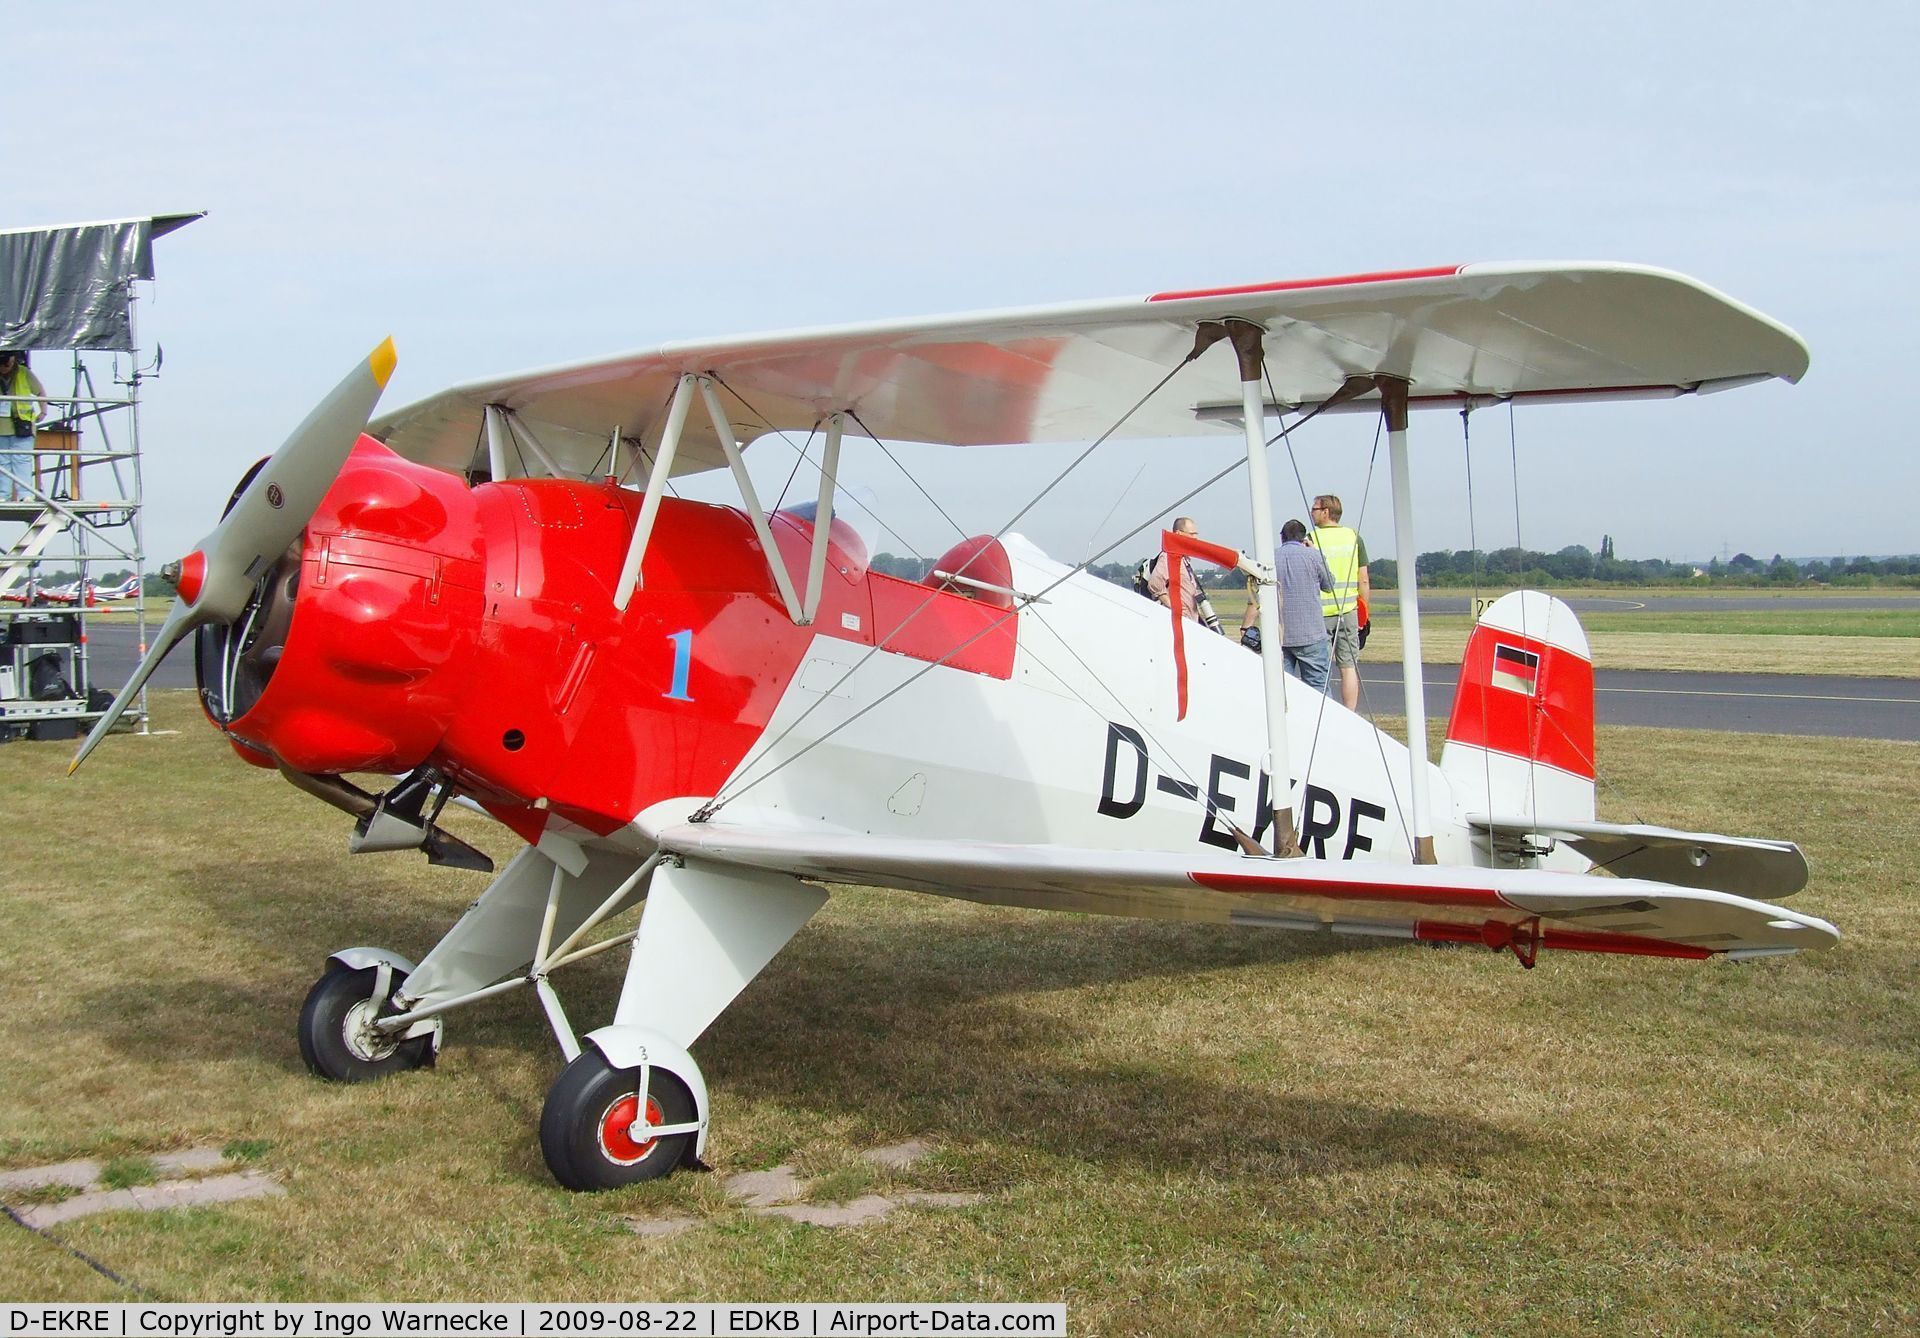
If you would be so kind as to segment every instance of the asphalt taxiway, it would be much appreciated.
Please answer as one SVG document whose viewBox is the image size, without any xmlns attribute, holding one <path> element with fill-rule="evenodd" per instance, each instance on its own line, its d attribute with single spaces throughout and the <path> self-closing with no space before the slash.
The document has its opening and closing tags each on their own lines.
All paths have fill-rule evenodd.
<svg viewBox="0 0 1920 1338">
<path fill-rule="evenodd" d="M 1601 724 L 1802 735 L 1920 740 L 1920 679 L 1692 672 L 1599 670 L 1595 673 L 1596 721 Z M 1397 663 L 1369 664 L 1361 664 L 1363 705 L 1378 713 L 1403 713 L 1402 673 Z M 1429 665 L 1423 692 L 1429 718 L 1445 718 L 1451 710 L 1457 668 Z"/>
</svg>

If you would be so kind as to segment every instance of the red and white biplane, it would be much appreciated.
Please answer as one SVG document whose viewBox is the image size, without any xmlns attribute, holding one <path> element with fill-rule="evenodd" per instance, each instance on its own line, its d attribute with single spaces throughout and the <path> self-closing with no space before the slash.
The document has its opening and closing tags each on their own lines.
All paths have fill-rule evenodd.
<svg viewBox="0 0 1920 1338">
<path fill-rule="evenodd" d="M 137 597 L 140 593 L 141 581 L 138 575 L 131 574 L 114 586 L 102 587 L 90 579 L 39 592 L 39 602 L 55 605 L 95 607 L 103 603 L 120 601 Z"/>
<path fill-rule="evenodd" d="M 689 1047 L 841 883 L 895 887 L 1006 905 L 1483 945 L 1531 964 L 1544 949 L 1736 960 L 1830 946 L 1839 935 L 1824 921 L 1765 903 L 1801 888 L 1808 869 L 1792 844 L 1596 821 L 1592 658 L 1568 606 L 1533 591 L 1503 596 L 1473 631 L 1441 757 L 1427 757 L 1407 442 L 1410 409 L 1682 396 L 1803 375 L 1808 354 L 1789 329 L 1680 274 L 1617 263 L 1473 264 L 691 343 L 461 386 L 368 424 L 395 361 L 390 341 L 354 370 L 249 478 L 207 540 L 169 570 L 179 595 L 151 650 L 74 760 L 77 768 L 170 648 L 195 629 L 202 704 L 240 755 L 355 816 L 354 851 L 421 849 L 435 863 L 492 868 L 436 821 L 451 798 L 478 804 L 528 843 L 465 915 L 418 961 L 383 946 L 339 950 L 305 1002 L 298 1039 L 313 1070 L 349 1082 L 432 1063 L 450 1010 L 531 985 L 569 1062 L 547 1096 L 539 1137 L 555 1177 L 578 1190 L 629 1184 L 698 1158 L 708 1133 L 708 1090 Z M 1176 662 L 1164 609 L 1043 553 L 1008 529 L 959 542 L 923 583 L 872 572 L 862 540 L 835 512 L 843 431 L 953 445 L 1237 433 L 1246 443 L 1253 556 L 1223 555 L 1256 578 L 1264 643 L 1280 645 L 1267 465 L 1269 418 L 1325 410 L 1385 415 L 1405 634 L 1407 744 L 1225 638 L 1195 633 Z M 743 462 L 737 422 L 758 434 L 808 433 L 821 483 L 808 508 L 765 512 Z M 630 943 L 631 961 L 612 1022 L 578 1038 L 550 979 L 560 966 Z M 671 478 L 725 467 L 739 480 L 737 508 L 672 497 Z M 636 930 L 596 938 L 612 917 L 645 903 Z M 378 795 L 343 779 L 360 771 L 402 777 Z"/>
</svg>

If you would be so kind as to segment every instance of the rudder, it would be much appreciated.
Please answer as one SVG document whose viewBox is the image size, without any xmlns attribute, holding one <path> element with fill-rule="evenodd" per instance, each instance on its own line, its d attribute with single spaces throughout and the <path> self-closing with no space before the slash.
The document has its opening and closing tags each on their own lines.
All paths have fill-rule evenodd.
<svg viewBox="0 0 1920 1338">
<path fill-rule="evenodd" d="M 1577 617 L 1566 603 L 1538 591 L 1514 591 L 1494 601 L 1473 629 L 1464 656 L 1440 765 L 1465 813 L 1574 821 L 1594 818 L 1594 682 L 1590 648 Z"/>
</svg>

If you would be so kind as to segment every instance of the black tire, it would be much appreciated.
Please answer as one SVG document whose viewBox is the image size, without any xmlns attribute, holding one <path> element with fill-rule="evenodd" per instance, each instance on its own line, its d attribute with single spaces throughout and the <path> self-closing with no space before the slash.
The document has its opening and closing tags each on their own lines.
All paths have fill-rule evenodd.
<svg viewBox="0 0 1920 1338">
<path fill-rule="evenodd" d="M 569 1064 L 550 1090 L 543 1109 L 540 1130 L 541 1149 L 548 1168 L 562 1187 L 584 1192 L 618 1188 L 671 1174 L 692 1152 L 696 1136 L 694 1132 L 665 1136 L 637 1146 L 624 1136 L 638 1110 L 639 1070 L 613 1068 L 597 1050 L 588 1048 Z M 650 1070 L 648 1122 L 659 1124 L 682 1124 L 695 1119 L 693 1100 L 681 1080 L 670 1072 L 654 1066 Z"/>
<path fill-rule="evenodd" d="M 352 1083 L 368 1081 L 394 1073 L 430 1066 L 434 1060 L 433 1037 L 423 1036 L 397 1042 L 370 1044 L 361 1031 L 376 983 L 377 968 L 345 969 L 335 965 L 315 983 L 305 1000 L 298 1025 L 298 1041 L 308 1071 L 332 1081 Z M 397 994 L 406 977 L 396 970 L 391 987 Z M 380 1011 L 389 1014 L 394 1012 L 390 997 Z"/>
</svg>

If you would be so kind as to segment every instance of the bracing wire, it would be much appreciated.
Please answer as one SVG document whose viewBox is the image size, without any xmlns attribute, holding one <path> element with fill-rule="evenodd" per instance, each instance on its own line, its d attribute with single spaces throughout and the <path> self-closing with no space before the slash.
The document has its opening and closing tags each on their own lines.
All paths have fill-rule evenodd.
<svg viewBox="0 0 1920 1338">
<path fill-rule="evenodd" d="M 822 469 L 806 453 L 805 446 L 795 445 L 788 431 L 774 425 L 768 417 L 716 373 L 710 378 L 737 401 L 767 430 L 779 436 L 788 447 L 796 452 L 796 474 L 800 463 L 814 464 L 816 470 Z M 845 499 L 870 518 L 886 534 L 897 540 L 919 561 L 925 558 L 905 535 L 890 525 L 871 508 L 850 492 L 843 495 Z M 806 445 L 810 445 L 818 430 L 817 421 L 809 433 Z"/>
<path fill-rule="evenodd" d="M 1146 467 L 1144 460 L 1133 477 L 1121 491 L 1102 519 L 1091 531 L 1088 544 L 1088 553 L 1097 542 L 1100 534 L 1137 484 Z"/>
<path fill-rule="evenodd" d="M 707 821 L 722 808 L 805 756 L 810 751 L 874 710 L 1003 625 L 1021 610 L 1015 609 L 1004 613 L 933 662 L 927 664 L 877 698 L 773 765 L 749 777 L 747 764 L 743 764 L 739 774 L 742 782 L 727 793 L 718 795 L 693 816 L 694 821 Z M 1244 457 L 1230 463 L 1196 486 L 1073 567 L 1035 594 L 1021 597 L 1022 605 L 1039 616 L 1032 607 L 1065 582 L 1082 573 L 1140 533 L 1147 530 L 1170 510 L 1176 509 L 1216 484 L 1243 465 Z M 845 670 L 833 686 L 805 710 L 774 739 L 761 749 L 755 762 L 763 762 L 837 689 L 884 647 L 888 641 L 932 603 L 938 592 L 930 592 L 928 597 L 895 628 Z M 1109 438 L 1178 371 L 1177 367 L 1171 371 L 1078 457 L 1018 512 L 994 537 L 1001 537 L 1058 485 L 1103 442 Z M 1199 792 L 1197 784 L 1175 757 L 1142 725 L 1142 734 L 1155 752 L 1172 764 L 1167 769 L 1185 777 Z M 1291 434 L 1325 409 L 1326 405 L 1318 405 L 1290 426 L 1284 426 L 1267 444 L 1287 439 L 1291 456 Z M 1388 787 L 1404 837 L 1409 841 L 1406 814 L 1397 788 L 1389 783 Z M 1378 424 L 1362 503 L 1362 518 L 1371 488 L 1371 479 L 1377 463 L 1380 430 Z M 1202 805 L 1216 821 L 1224 821 L 1234 832 L 1245 835 L 1230 819 L 1224 819 L 1213 805 L 1210 796 L 1201 796 Z M 1275 792 L 1285 794 L 1291 791 L 1290 777 L 1270 777 L 1269 782 Z M 1071 646 L 1061 639 L 1062 644 L 1096 683 L 1102 681 Z M 1062 685 L 1089 710 L 1098 711 L 1090 702 L 1062 678 Z M 1376 731 L 1376 741 L 1383 775 L 1388 775 L 1383 742 Z M 1323 708 L 1316 721 L 1315 742 L 1317 746 L 1320 725 L 1326 715 Z M 1122 710 L 1139 726 L 1138 718 L 1121 702 Z M 1296 461 L 1294 465 L 1297 485 L 1300 481 Z M 1107 693 L 1119 700 L 1110 687 Z"/>
<path fill-rule="evenodd" d="M 1017 614 L 1018 610 L 1009 610 L 887 692 L 729 794 L 718 795 L 693 816 L 704 821 L 828 739 L 1000 627 Z M 1155 526 L 1168 511 L 1185 504 L 1246 464 L 1242 456 L 1147 518 L 1037 592 L 1022 599 L 1029 605 L 1037 603 L 1069 579 L 1083 572 L 1128 541 Z M 743 779 L 748 765 L 764 761 L 822 702 L 885 646 L 889 633 L 841 675 L 831 688 L 755 756 L 740 766 Z M 900 628 L 930 604 L 933 593 L 900 624 Z"/>
<path fill-rule="evenodd" d="M 469 487 L 473 486 L 474 480 L 478 471 L 475 464 L 482 452 L 485 443 L 486 429 L 484 412 L 475 435 L 474 443 L 469 453 L 466 479 Z M 499 481 L 491 479 L 491 461 L 489 457 L 489 481 Z"/>
<path fill-rule="evenodd" d="M 1517 426 L 1514 402 L 1508 399 L 1508 416 L 1511 480 L 1513 493 L 1516 553 L 1525 552 L 1521 534 L 1521 514 L 1522 510 L 1517 455 Z M 1537 826 L 1539 820 L 1538 769 L 1533 760 L 1538 757 L 1540 710 L 1528 712 L 1528 748 L 1529 752 L 1528 791 L 1530 821 Z M 1527 600 L 1521 602 L 1522 639 L 1531 640 L 1527 614 Z"/>
<path fill-rule="evenodd" d="M 1409 850 L 1413 849 L 1413 834 L 1399 787 L 1393 784 L 1391 771 L 1384 753 L 1384 733 L 1377 725 L 1377 716 L 1362 680 L 1360 684 L 1360 695 L 1364 713 L 1369 723 L 1374 726 L 1374 739 L 1383 777 L 1387 779 L 1387 788 L 1393 800 L 1396 816 Z M 1379 448 L 1386 421 L 1384 409 L 1376 421 L 1376 428 L 1361 498 L 1361 506 L 1355 528 L 1363 527 L 1371 493 L 1371 482 L 1377 467 Z M 1414 561 L 1413 555 L 1400 555 L 1401 561 Z M 1412 751 L 1409 747 L 1409 765 L 1413 764 Z M 1330 676 L 1329 690 L 1334 686 Z M 1406 668 L 1403 662 L 1402 671 L 1404 677 Z M 1417 588 L 1417 565 L 1415 570 Z"/>
<path fill-rule="evenodd" d="M 1004 623 L 1015 611 L 1010 611 L 940 658 L 926 666 L 875 701 L 809 743 L 798 751 L 727 796 L 718 796 L 694 816 L 700 820 L 710 818 L 721 807 L 762 782 L 838 732 L 923 676 Z M 1208 489 L 1244 464 L 1243 458 L 1236 460 L 1220 470 L 1197 486 L 1165 506 L 1097 552 L 1091 554 L 1041 591 L 1027 599 L 1029 605 L 1039 602 L 1044 596 L 1075 575 L 1080 574 L 1138 534 L 1148 529 L 1170 511 L 1176 509 Z M 1133 405 L 1084 452 L 1001 530 L 1002 535 L 1065 477 L 1100 444 L 1106 440 L 1171 379 L 1174 374 L 1196 355 L 1190 354 L 1184 362 L 1167 373 L 1156 386 Z M 858 661 L 847 669 L 832 687 L 836 689 L 883 647 L 886 641 L 932 603 L 931 595 L 891 632 L 884 637 Z M 832 691 L 831 689 L 805 711 L 775 739 L 762 749 L 755 761 L 764 760 L 778 744 L 791 734 Z M 1290 426 L 1285 426 L 1265 443 L 1269 446 L 1286 439 L 1291 453 L 1290 435 L 1327 408 L 1324 402 L 1308 412 Z M 1274 789 L 1283 792 L 1289 789 L 1289 777 L 1269 780 Z M 1376 431 L 1375 452 L 1377 457 L 1378 435 Z M 1401 822 L 1404 831 L 1405 820 L 1402 814 Z M 1384 770 L 1384 754 L 1382 750 L 1382 764 Z M 1370 489 L 1371 464 L 1368 485 Z M 744 763 L 741 771 L 744 776 Z"/>
<path fill-rule="evenodd" d="M 600 476 L 603 472 L 600 467 L 602 461 L 606 460 L 610 471 L 614 460 L 614 453 L 618 439 L 610 434 L 608 442 L 600 454 L 595 457 L 591 467 L 586 473 L 587 477 Z"/>
<path fill-rule="evenodd" d="M 1472 601 L 1470 611 L 1478 605 L 1480 594 L 1481 553 L 1478 548 L 1475 499 L 1472 467 L 1470 418 L 1472 410 L 1472 403 L 1470 398 L 1460 411 L 1465 461 L 1471 561 L 1472 565 L 1471 578 Z M 1491 777 L 1491 750 L 1484 746 L 1480 749 L 1483 763 L 1483 780 L 1486 809 L 1492 815 L 1494 804 Z M 1491 863 L 1493 846 L 1492 832 L 1488 833 L 1488 854 Z M 1470 616 L 1469 629 L 1469 643 L 1473 634 L 1473 621 Z"/>
<path fill-rule="evenodd" d="M 1284 441 L 1287 447 L 1289 460 L 1303 508 L 1311 507 L 1292 442 L 1292 433 L 1328 407 L 1323 402 L 1266 441 L 1268 446 Z M 1376 725 L 1375 738 L 1382 774 L 1396 809 L 1396 816 L 1411 848 L 1410 829 L 1397 787 L 1392 784 L 1380 733 Z M 1383 413 L 1376 421 L 1376 428 L 1356 526 L 1363 524 L 1385 419 Z M 1310 779 L 1326 717 L 1324 703 L 1316 711 L 1314 728 L 1310 738 L 1306 761 L 1301 772 L 1303 784 Z M 1263 365 L 1263 375 L 1270 399 L 1279 404 L 1279 398 L 1272 381 L 1270 368 Z M 1370 724 L 1375 718 L 1362 681 L 1362 701 Z M 1330 699 L 1335 682 L 1330 673 L 1326 696 Z M 1291 788 L 1283 783 L 1276 783 L 1276 788 L 1287 791 Z"/>
<path fill-rule="evenodd" d="M 648 476 L 652 476 L 653 456 L 646 449 L 643 443 L 644 428 L 641 439 L 636 439 L 635 447 L 625 468 L 617 481 L 617 486 L 624 486 L 637 464 L 644 460 L 648 467 Z M 653 421 L 661 421 L 670 410 L 672 398 L 678 387 L 677 378 L 673 389 L 668 391 L 662 399 L 659 407 L 654 416 Z M 670 492 L 671 483 L 663 480 Z"/>
<path fill-rule="evenodd" d="M 836 726 L 811 741 L 798 751 L 732 794 L 719 793 L 694 815 L 697 820 L 707 820 L 726 804 L 799 758 L 897 693 L 1001 625 L 1018 610 L 1009 610 L 962 643 Z M 884 649 L 889 641 L 907 627 L 938 599 L 941 592 L 930 588 L 926 597 L 891 630 L 878 637 L 872 647 L 844 671 L 831 687 L 804 710 L 776 737 L 762 746 L 757 755 L 743 762 L 737 774 L 744 776 L 748 766 L 765 759 L 852 676 Z M 996 541 L 1007 533 L 1042 500 L 1197 356 L 1197 348 L 1164 375 L 1111 425 L 1095 439 L 1058 475 L 1044 487 L 992 536 Z M 1084 567 L 1083 563 L 1032 598 L 1038 599 Z M 955 575 L 960 575 L 987 550 L 984 545 L 970 556 Z M 1109 547 L 1108 551 L 1147 526 L 1141 525 Z"/>
<path fill-rule="evenodd" d="M 1507 405 L 1509 412 L 1509 436 L 1511 471 L 1515 511 L 1515 540 L 1517 549 L 1525 551 L 1521 537 L 1521 505 L 1517 458 L 1517 429 L 1514 402 L 1509 398 Z M 1646 821 L 1633 797 L 1622 790 L 1599 768 L 1596 747 L 1594 756 L 1583 758 L 1594 771 L 1597 785 L 1605 788 L 1609 795 L 1623 802 L 1634 822 Z M 1538 790 L 1530 784 L 1529 795 L 1531 803 L 1530 820 L 1538 825 Z M 1528 635 L 1524 602 L 1522 612 L 1522 636 Z M 1530 733 L 1529 749 L 1536 751 L 1537 733 Z M 1555 724 L 1555 728 L 1568 743 L 1574 742 L 1567 738 L 1564 729 Z M 1536 732 L 1539 713 L 1535 713 L 1533 727 Z"/>
<path fill-rule="evenodd" d="M 1266 442 L 1268 446 L 1284 440 L 1287 446 L 1289 461 L 1303 509 L 1310 510 L 1310 503 L 1291 438 L 1292 432 L 1326 409 L 1326 402 L 1322 402 L 1299 419 L 1290 427 L 1285 426 Z M 1384 419 L 1384 414 L 1378 419 L 1356 526 L 1363 525 Z M 1302 770 L 1303 782 L 1310 777 L 1326 716 L 1323 708 L 1316 712 L 1315 726 L 1310 740 L 1306 764 Z M 1387 787 L 1393 799 L 1404 835 L 1409 831 L 1405 813 L 1401 810 L 1399 793 L 1389 778 Z M 1269 398 L 1276 404 L 1281 403 L 1269 367 L 1263 363 L 1263 375 Z M 1374 715 L 1362 681 L 1361 687 L 1362 700 L 1368 720 L 1372 724 Z M 1383 776 L 1388 776 L 1383 744 L 1379 740 L 1376 725 L 1376 742 L 1379 752 Z M 1330 665 L 1328 696 L 1334 688 L 1333 674 L 1335 667 Z"/>
<path fill-rule="evenodd" d="M 807 439 L 796 451 L 796 460 L 776 500 L 775 511 L 782 509 L 789 491 L 803 463 L 810 463 L 809 458 L 806 452 L 818 431 L 818 422 L 809 431 Z"/>
<path fill-rule="evenodd" d="M 1073 647 L 1067 638 L 1058 633 L 1035 606 L 1028 610 L 1029 614 L 1044 627 L 1085 672 L 1090 680 L 1102 688 L 1118 710 L 1131 722 L 1149 746 L 1152 754 L 1164 760 L 1162 771 L 1178 776 L 1193 786 L 1199 801 L 1210 817 L 1240 830 L 1232 820 L 1222 815 L 1209 792 L 1202 789 L 1198 780 L 1158 738 L 1147 723 L 1112 689 Z M 1104 721 L 1108 718 L 1097 706 L 1028 647 L 1024 650 L 1052 674 L 1056 682 L 1096 717 Z M 1255 828 L 1259 826 L 1260 815 L 1256 815 Z"/>
<path fill-rule="evenodd" d="M 1276 441 L 1284 438 L 1287 442 L 1289 462 L 1296 481 L 1296 486 L 1303 507 L 1310 515 L 1310 503 L 1292 444 L 1282 418 L 1283 431 L 1267 443 L 1270 447 Z M 1275 403 L 1279 404 L 1279 398 L 1273 384 L 1271 371 L 1264 361 L 1262 369 L 1269 396 Z M 1301 422 L 1307 421 L 1304 417 Z"/>
<path fill-rule="evenodd" d="M 919 481 L 892 453 L 855 412 L 849 410 L 848 415 L 884 455 L 957 534 L 963 540 L 968 537 L 965 531 L 930 494 Z"/>
</svg>

